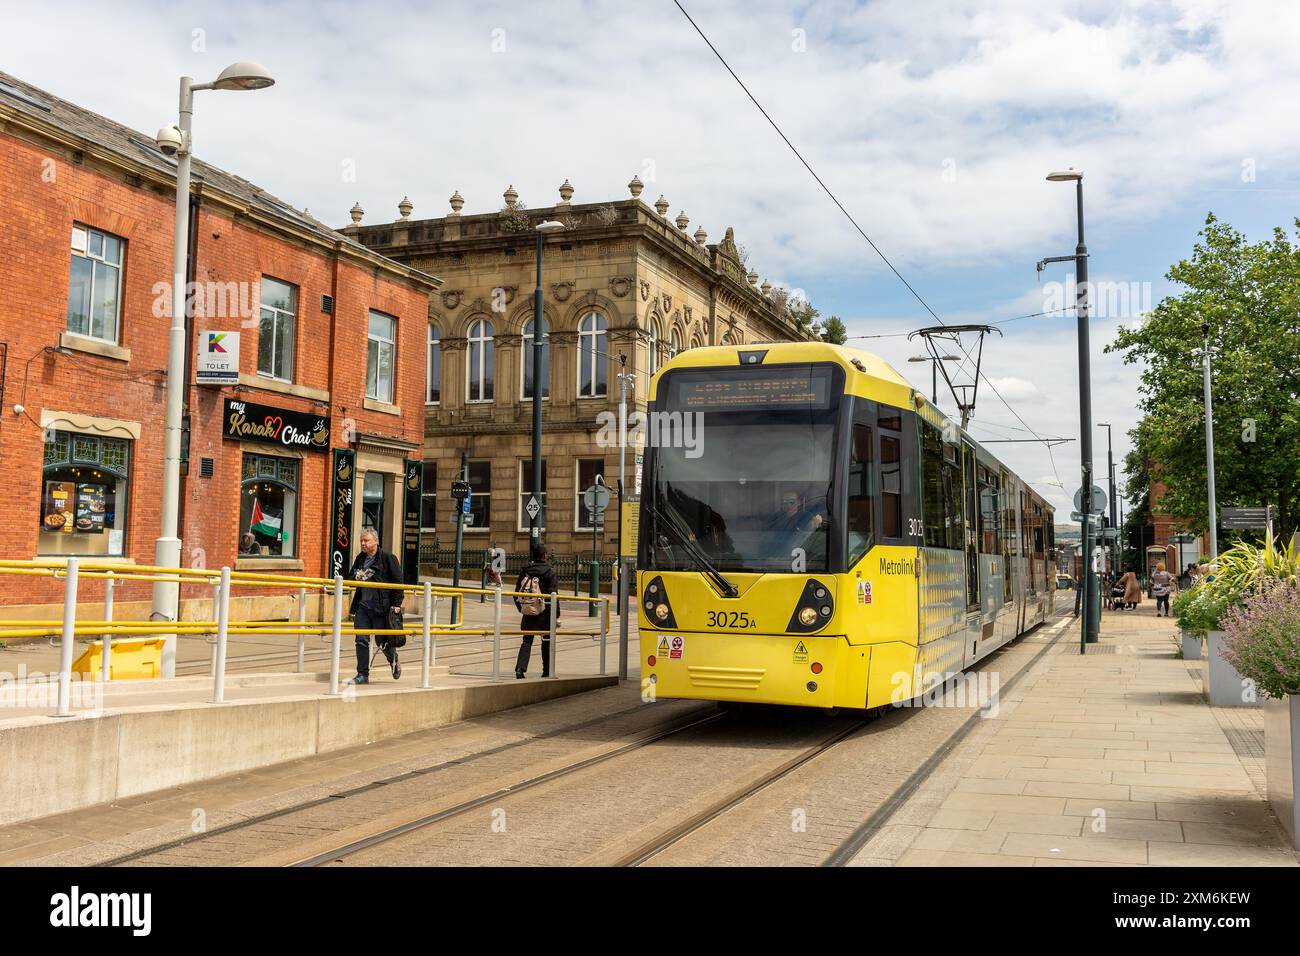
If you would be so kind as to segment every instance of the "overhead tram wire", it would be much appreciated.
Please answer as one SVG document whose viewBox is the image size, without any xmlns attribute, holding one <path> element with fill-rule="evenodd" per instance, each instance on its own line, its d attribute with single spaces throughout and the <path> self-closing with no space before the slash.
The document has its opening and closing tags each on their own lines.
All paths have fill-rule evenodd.
<svg viewBox="0 0 1300 956">
<path fill-rule="evenodd" d="M 942 326 L 946 324 L 894 265 L 856 221 L 846 208 L 815 171 L 751 92 L 711 41 L 678 0 L 673 0 L 675 5 L 738 84 L 742 90 L 804 167 L 855 229 L 925 310 Z M 1002 395 L 981 370 L 979 376 L 1010 411 L 1038 440 L 1043 441 Z M 1059 478 L 1049 444 L 1044 443 L 1048 450 L 1054 474 Z M 971 359 L 969 350 L 958 340 L 958 347 Z"/>
</svg>

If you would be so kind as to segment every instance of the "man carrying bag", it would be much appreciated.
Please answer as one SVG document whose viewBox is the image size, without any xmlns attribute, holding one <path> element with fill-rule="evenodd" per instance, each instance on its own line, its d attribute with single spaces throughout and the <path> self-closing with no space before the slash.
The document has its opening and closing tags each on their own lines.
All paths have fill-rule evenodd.
<svg viewBox="0 0 1300 956">
<path fill-rule="evenodd" d="M 524 631 L 542 631 L 542 678 L 549 677 L 550 657 L 551 594 L 558 590 L 557 576 L 549 561 L 550 553 L 546 544 L 539 544 L 535 549 L 533 555 L 534 560 L 522 569 L 515 590 L 536 596 L 513 599 L 521 615 L 520 629 Z M 522 638 L 515 670 L 516 679 L 524 679 L 528 668 L 535 634 L 525 633 Z M 558 606 L 556 616 L 558 621 Z"/>
<path fill-rule="evenodd" d="M 369 683 L 370 639 L 372 630 L 388 630 L 401 627 L 404 592 L 398 589 L 359 587 L 354 590 L 350 611 L 355 618 L 357 674 L 349 683 L 364 684 Z M 366 528 L 361 534 L 360 549 L 348 577 L 357 582 L 404 583 L 401 565 L 393 554 L 379 547 L 377 535 L 373 528 Z M 402 670 L 396 649 L 405 643 L 404 636 L 376 635 L 377 644 L 390 664 L 394 679 L 400 678 Z"/>
</svg>

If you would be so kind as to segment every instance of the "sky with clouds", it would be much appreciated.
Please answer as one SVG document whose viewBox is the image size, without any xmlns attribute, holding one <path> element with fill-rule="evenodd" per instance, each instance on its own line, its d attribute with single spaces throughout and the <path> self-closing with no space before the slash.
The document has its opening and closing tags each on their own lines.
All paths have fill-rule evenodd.
<svg viewBox="0 0 1300 956">
<path fill-rule="evenodd" d="M 683 1 L 683 5 L 839 200 L 945 323 L 1010 321 L 985 345 L 983 369 L 1002 399 L 983 383 L 971 431 L 984 439 L 1078 435 L 1077 352 L 1073 314 L 1016 319 L 1061 305 L 1071 263 L 1034 270 L 1037 259 L 1074 252 L 1073 187 L 1043 180 L 1053 168 L 1083 168 L 1091 279 L 1111 284 L 1111 306 L 1091 322 L 1094 420 L 1113 422 L 1117 461 L 1135 422 L 1137 371 L 1100 348 L 1170 290 L 1163 273 L 1188 252 L 1209 210 L 1257 238 L 1297 216 L 1300 82 L 1300 5 L 1290 0 L 846 2 Z M 852 227 L 755 108 L 671 0 L 564 2 L 150 2 L 30 4 L 0 0 L 0 69 L 149 134 L 175 117 L 177 76 L 210 79 L 232 60 L 253 59 L 271 68 L 278 84 L 257 94 L 198 93 L 194 136 L 198 155 L 339 226 L 358 200 L 372 223 L 397 217 L 396 202 L 409 195 L 417 217 L 446 214 L 448 196 L 459 189 L 469 213 L 496 210 L 507 184 L 531 207 L 550 205 L 567 177 L 580 203 L 625 197 L 633 173 L 646 182 L 646 200 L 663 195 L 716 241 L 730 224 L 764 279 L 804 291 L 824 314 L 839 314 L 857 339 L 928 391 L 929 367 L 906 362 L 920 347 L 901 334 L 935 322 Z M 1077 441 L 1048 450 L 1036 443 L 991 446 L 1067 514 L 1080 475 Z M 1096 472 L 1105 475 L 1105 430 L 1096 430 Z"/>
</svg>

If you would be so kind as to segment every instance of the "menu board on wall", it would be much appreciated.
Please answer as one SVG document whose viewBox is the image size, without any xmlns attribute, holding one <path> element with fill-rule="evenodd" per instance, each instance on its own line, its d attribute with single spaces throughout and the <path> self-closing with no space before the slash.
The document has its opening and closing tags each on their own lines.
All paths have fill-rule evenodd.
<svg viewBox="0 0 1300 956">
<path fill-rule="evenodd" d="M 44 530 L 52 532 L 72 532 L 75 527 L 75 486 L 74 482 L 46 481 L 42 505 L 42 526 Z"/>
<path fill-rule="evenodd" d="M 78 484 L 75 523 L 78 532 L 102 534 L 105 526 L 105 486 L 101 484 Z"/>
</svg>

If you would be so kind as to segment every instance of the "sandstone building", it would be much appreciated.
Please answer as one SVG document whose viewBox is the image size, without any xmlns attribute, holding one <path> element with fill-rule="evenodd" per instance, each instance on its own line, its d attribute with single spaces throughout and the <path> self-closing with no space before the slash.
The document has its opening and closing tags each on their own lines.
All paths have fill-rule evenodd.
<svg viewBox="0 0 1300 956">
<path fill-rule="evenodd" d="M 424 554 L 452 546 L 455 527 L 449 489 L 465 455 L 472 487 L 472 523 L 464 534 L 471 567 L 481 548 L 498 547 L 515 554 L 528 550 L 529 519 L 523 507 L 531 492 L 532 378 L 530 356 L 534 303 L 536 223 L 555 219 L 566 227 L 546 234 L 543 262 L 545 356 L 543 426 L 545 539 L 559 555 L 592 553 L 593 535 L 581 495 L 599 473 L 616 488 L 620 449 L 597 444 L 601 412 L 617 414 L 621 355 L 631 380 L 629 411 L 644 410 L 649 375 L 680 350 L 707 345 L 813 338 L 813 333 L 790 317 L 781 292 L 745 269 L 730 227 L 717 244 L 699 227 L 691 234 L 687 215 L 668 218 L 669 204 L 662 196 L 652 207 L 641 199 L 642 182 L 633 177 L 627 200 L 575 205 L 568 180 L 559 189 L 561 201 L 550 207 L 525 209 L 512 186 L 500 211 L 468 215 L 458 191 L 450 198 L 451 212 L 441 218 L 413 220 L 410 201 L 400 202 L 398 221 L 363 226 L 363 210 L 353 207 L 353 224 L 340 231 L 373 251 L 439 277 L 445 285 L 431 297 L 426 353 Z M 612 558 L 618 530 L 612 510 L 600 552 Z M 637 481 L 634 449 L 628 450 L 628 493 Z"/>
</svg>

